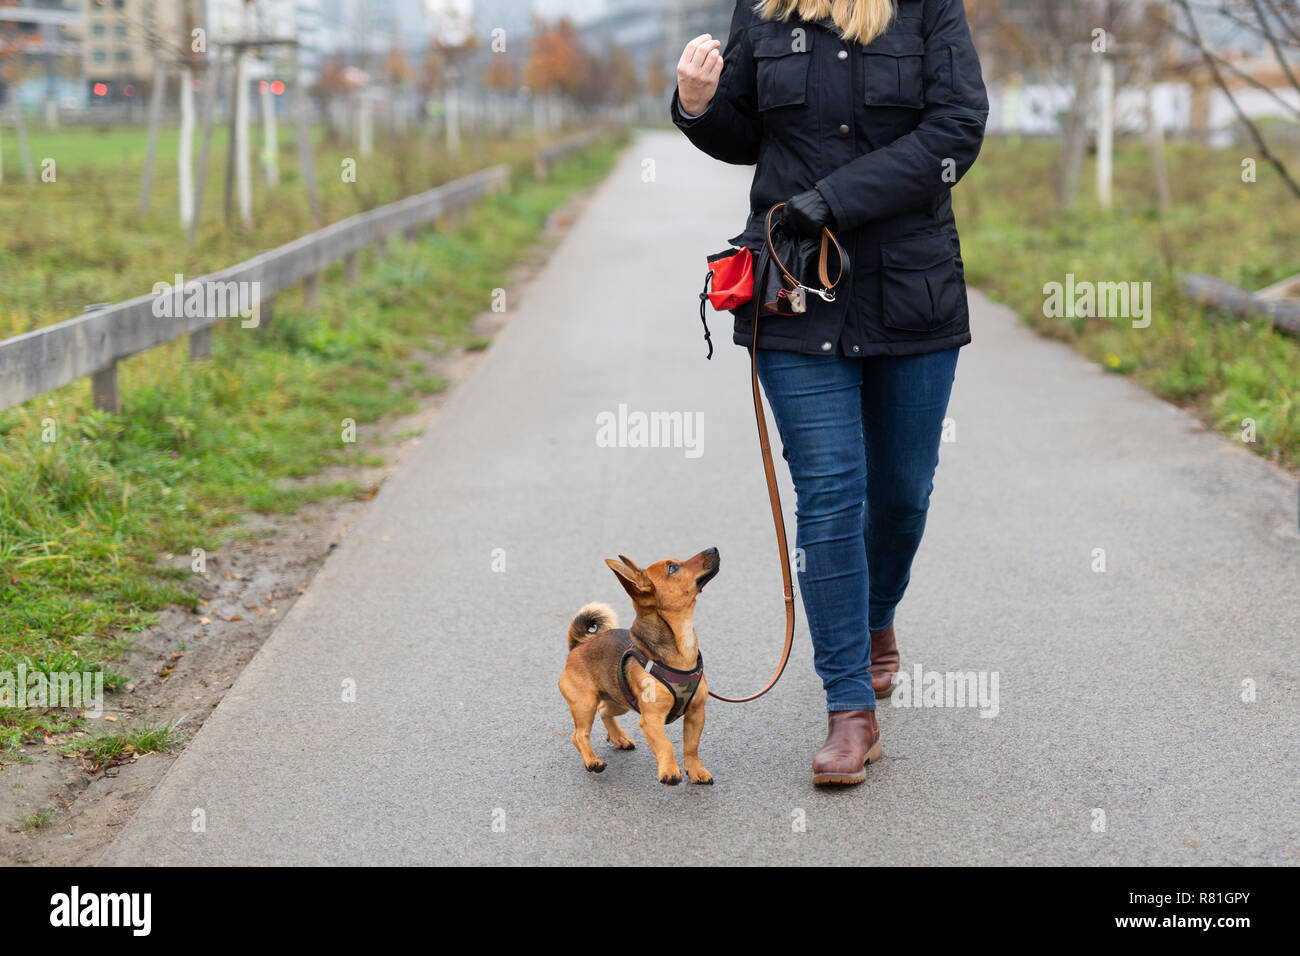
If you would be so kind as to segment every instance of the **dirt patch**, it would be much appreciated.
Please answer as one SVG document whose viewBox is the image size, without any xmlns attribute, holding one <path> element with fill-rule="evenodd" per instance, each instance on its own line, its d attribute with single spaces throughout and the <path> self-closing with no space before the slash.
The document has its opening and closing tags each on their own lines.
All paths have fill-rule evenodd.
<svg viewBox="0 0 1300 956">
<path fill-rule="evenodd" d="M 314 483 L 351 479 L 364 490 L 352 498 L 305 504 L 294 516 L 247 515 L 244 522 L 245 535 L 205 555 L 206 572 L 198 587 L 204 602 L 195 613 L 177 606 L 162 611 L 158 624 L 132 637 L 132 648 L 118 669 L 134 677 L 119 693 L 105 693 L 103 717 L 89 719 L 86 731 L 23 745 L 16 761 L 0 766 L 0 865 L 91 865 L 160 780 L 314 576 L 330 551 L 342 541 L 369 501 L 438 414 L 450 393 L 475 369 L 484 352 L 458 349 L 424 356 L 427 368 L 417 374 L 443 377 L 448 384 L 440 393 L 423 397 L 416 412 L 357 427 L 359 441 L 369 440 L 385 456 L 383 466 L 334 467 L 307 480 Z M 127 754 L 116 765 L 91 771 L 78 757 L 63 754 L 63 747 L 106 732 L 174 719 L 182 738 L 170 753 Z M 552 213 L 538 241 L 507 277 L 513 300 L 519 301 L 594 192 L 593 186 L 576 194 Z M 507 313 L 484 312 L 473 321 L 472 332 L 481 339 L 492 339 L 507 320 Z M 159 562 L 190 568 L 190 555 L 163 555 Z"/>
</svg>

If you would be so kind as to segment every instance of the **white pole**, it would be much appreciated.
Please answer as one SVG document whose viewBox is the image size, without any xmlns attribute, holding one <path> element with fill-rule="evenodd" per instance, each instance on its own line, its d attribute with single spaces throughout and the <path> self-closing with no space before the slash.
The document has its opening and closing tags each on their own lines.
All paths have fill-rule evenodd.
<svg viewBox="0 0 1300 956">
<path fill-rule="evenodd" d="M 1112 208 L 1113 196 L 1114 104 L 1114 67 L 1112 61 L 1104 55 L 1100 65 L 1098 116 L 1098 149 L 1097 172 L 1098 198 L 1102 207 L 1108 210 Z"/>
<path fill-rule="evenodd" d="M 459 98 L 454 76 L 445 92 L 445 112 L 447 147 L 449 152 L 453 155 L 457 155 L 460 151 L 459 116 Z"/>
<path fill-rule="evenodd" d="M 277 186 L 279 181 L 278 172 L 278 146 L 275 104 L 269 81 L 263 81 L 267 84 L 262 88 L 260 100 L 262 112 L 264 141 L 263 161 L 266 181 L 269 186 Z"/>
<path fill-rule="evenodd" d="M 236 167 L 239 203 L 241 219 L 245 226 L 252 225 L 251 177 L 248 144 L 249 120 L 250 107 L 248 94 L 247 71 L 247 57 L 240 57 L 237 67 L 236 123 Z"/>
<path fill-rule="evenodd" d="M 364 158 L 371 157 L 373 150 L 373 139 L 372 106 L 367 90 L 360 90 L 359 95 L 359 145 L 360 155 Z"/>
<path fill-rule="evenodd" d="M 179 179 L 179 216 L 182 227 L 188 227 L 194 216 L 194 197 L 192 147 L 194 120 L 193 71 L 189 65 L 183 65 L 180 71 L 180 103 L 181 117 L 179 135 L 178 173 Z"/>
</svg>

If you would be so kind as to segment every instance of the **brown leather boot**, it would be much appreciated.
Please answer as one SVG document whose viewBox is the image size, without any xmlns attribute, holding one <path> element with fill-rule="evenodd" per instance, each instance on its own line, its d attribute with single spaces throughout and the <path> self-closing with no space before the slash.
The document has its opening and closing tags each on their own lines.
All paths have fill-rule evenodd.
<svg viewBox="0 0 1300 956">
<path fill-rule="evenodd" d="M 872 687 L 878 699 L 887 698 L 892 695 L 900 663 L 893 622 L 884 631 L 870 633 L 871 640 L 869 669 L 872 676 Z"/>
<path fill-rule="evenodd" d="M 865 765 L 880 759 L 883 752 L 875 710 L 850 710 L 828 712 L 828 733 L 826 741 L 813 757 L 813 781 L 814 785 L 839 784 L 858 784 L 866 779 Z"/>
</svg>

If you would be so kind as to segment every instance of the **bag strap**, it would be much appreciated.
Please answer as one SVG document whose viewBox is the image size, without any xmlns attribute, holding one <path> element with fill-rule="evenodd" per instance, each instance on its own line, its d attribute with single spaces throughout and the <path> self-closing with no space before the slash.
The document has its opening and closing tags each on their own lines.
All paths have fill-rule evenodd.
<svg viewBox="0 0 1300 956">
<path fill-rule="evenodd" d="M 755 278 L 753 333 L 751 348 L 751 377 L 753 398 L 759 438 L 776 536 L 779 548 L 783 579 L 786 623 L 785 641 L 779 664 L 774 675 L 759 691 L 744 697 L 727 697 L 714 692 L 710 687 L 709 696 L 722 701 L 735 703 L 752 701 L 763 695 L 775 685 L 785 669 L 792 647 L 795 624 L 795 613 L 790 559 L 779 492 L 771 450 L 757 369 L 757 353 L 759 306 L 762 286 L 761 275 Z M 823 238 L 823 267 L 824 263 L 825 242 Z M 760 272 L 766 272 L 766 260 Z"/>
<path fill-rule="evenodd" d="M 830 294 L 846 277 L 846 256 L 842 247 L 828 227 L 822 227 L 818 263 L 818 277 L 822 285 L 822 293 Z M 765 240 L 772 257 L 787 282 L 796 288 L 804 287 L 798 278 L 794 277 L 780 260 L 771 237 L 772 219 L 774 212 L 788 204 L 784 201 L 774 204 L 768 211 L 765 224 Z M 831 282 L 828 271 L 828 250 L 833 242 L 838 257 L 839 271 L 835 281 Z"/>
<path fill-rule="evenodd" d="M 714 274 L 712 269 L 708 269 L 706 273 L 703 289 L 699 294 L 700 306 L 700 317 L 704 330 L 704 336 L 708 349 L 707 359 L 711 360 L 713 353 L 713 346 L 711 340 L 711 334 L 707 323 L 707 319 L 705 313 L 706 302 L 708 301 L 708 292 L 711 281 Z"/>
</svg>

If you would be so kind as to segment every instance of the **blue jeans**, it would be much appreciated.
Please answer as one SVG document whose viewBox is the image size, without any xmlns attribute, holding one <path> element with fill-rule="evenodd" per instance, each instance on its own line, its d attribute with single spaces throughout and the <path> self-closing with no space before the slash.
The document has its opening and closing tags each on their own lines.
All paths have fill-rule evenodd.
<svg viewBox="0 0 1300 956">
<path fill-rule="evenodd" d="M 827 696 L 827 711 L 876 709 L 870 674 L 870 632 L 887 629 L 909 581 L 912 561 L 922 538 L 948 401 L 953 383 L 959 348 L 924 355 L 857 359 L 836 355 L 819 356 L 760 349 L 756 366 L 777 426 L 796 493 L 798 580 L 814 648 L 814 664 Z"/>
</svg>

